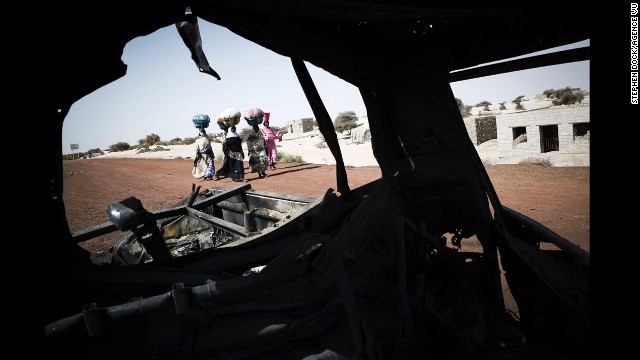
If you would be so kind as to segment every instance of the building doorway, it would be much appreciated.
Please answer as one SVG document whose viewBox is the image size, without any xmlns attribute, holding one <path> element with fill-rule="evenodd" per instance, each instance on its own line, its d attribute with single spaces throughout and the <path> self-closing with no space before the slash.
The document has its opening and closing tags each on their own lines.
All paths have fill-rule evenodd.
<svg viewBox="0 0 640 360">
<path fill-rule="evenodd" d="M 540 139 L 541 153 L 544 153 L 552 151 L 559 151 L 559 146 L 558 125 L 549 125 L 547 126 L 540 126 Z"/>
</svg>

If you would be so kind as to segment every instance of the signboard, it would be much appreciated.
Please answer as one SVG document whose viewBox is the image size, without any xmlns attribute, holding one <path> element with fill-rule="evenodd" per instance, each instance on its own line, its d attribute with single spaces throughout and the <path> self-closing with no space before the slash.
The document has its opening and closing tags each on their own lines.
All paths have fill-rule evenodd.
<svg viewBox="0 0 640 360">
<path fill-rule="evenodd" d="M 72 150 L 79 150 L 79 144 L 70 144 L 71 151 Z"/>
</svg>

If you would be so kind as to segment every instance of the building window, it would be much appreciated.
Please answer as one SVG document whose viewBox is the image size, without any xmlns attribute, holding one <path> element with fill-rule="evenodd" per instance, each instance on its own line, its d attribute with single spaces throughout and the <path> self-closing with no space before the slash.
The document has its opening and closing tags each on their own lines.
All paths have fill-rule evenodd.
<svg viewBox="0 0 640 360">
<path fill-rule="evenodd" d="M 522 143 L 526 143 L 527 141 L 527 136 L 526 127 L 514 127 L 513 129 L 512 127 L 513 142 L 512 144 L 515 148 L 518 144 Z"/>
<path fill-rule="evenodd" d="M 576 141 L 585 140 L 589 140 L 590 138 L 590 123 L 575 123 L 577 124 L 573 124 L 573 140 Z"/>
</svg>

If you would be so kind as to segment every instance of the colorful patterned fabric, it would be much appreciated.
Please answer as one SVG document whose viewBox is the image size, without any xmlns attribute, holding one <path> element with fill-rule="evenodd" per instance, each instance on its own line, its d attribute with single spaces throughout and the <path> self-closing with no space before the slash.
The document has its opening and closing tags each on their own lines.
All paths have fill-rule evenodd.
<svg viewBox="0 0 640 360">
<path fill-rule="evenodd" d="M 248 110 L 247 110 L 244 115 L 245 120 L 246 119 L 255 118 L 262 118 L 264 114 L 263 110 L 262 110 L 258 108 L 253 108 Z"/>
<path fill-rule="evenodd" d="M 238 111 L 234 108 L 229 108 L 222 111 L 219 116 L 217 123 L 220 127 L 220 128 L 224 130 L 224 127 L 228 127 L 236 125 L 240 122 L 241 115 L 240 111 Z"/>
<path fill-rule="evenodd" d="M 249 165 L 251 172 L 257 172 L 260 174 L 264 173 L 267 167 L 267 154 L 264 139 L 261 132 L 253 133 L 248 137 L 247 141 L 247 145 L 249 156 Z"/>
<path fill-rule="evenodd" d="M 196 147 L 196 154 L 194 160 L 195 171 L 192 172 L 195 179 L 205 177 L 213 177 L 215 172 L 214 161 L 213 163 L 214 156 L 210 142 L 206 136 L 199 134 L 197 138 L 195 143 Z"/>
</svg>

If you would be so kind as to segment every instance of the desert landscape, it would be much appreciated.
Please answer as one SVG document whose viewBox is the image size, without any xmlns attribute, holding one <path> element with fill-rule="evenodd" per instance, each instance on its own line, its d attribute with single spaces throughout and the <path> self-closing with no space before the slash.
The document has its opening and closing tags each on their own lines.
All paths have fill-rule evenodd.
<svg viewBox="0 0 640 360">
<path fill-rule="evenodd" d="M 90 159 L 68 160 L 63 161 L 64 181 L 64 199 L 68 224 L 72 233 L 107 222 L 106 205 L 134 196 L 140 199 L 146 210 L 153 211 L 169 207 L 189 195 L 192 185 L 201 186 L 201 191 L 208 187 L 235 187 L 239 185 L 226 178 L 215 181 L 195 180 L 191 174 L 194 151 L 193 145 L 172 145 L 161 147 L 166 150 L 138 153 L 134 150 L 106 154 Z M 582 158 L 554 153 L 528 159 L 516 158 L 502 159 L 497 156 L 496 146 L 489 141 L 476 148 L 503 205 L 534 219 L 587 251 L 590 250 L 590 173 L 588 154 Z M 302 136 L 284 136 L 282 142 L 277 143 L 280 154 L 299 155 L 305 161 L 301 163 L 279 163 L 276 170 L 269 170 L 267 178 L 261 179 L 250 171 L 245 161 L 246 178 L 253 189 L 313 197 L 323 196 L 327 190 L 336 188 L 335 161 L 328 148 L 317 145 L 323 140 L 316 132 Z M 371 150 L 370 142 L 352 143 L 348 137 L 341 137 L 340 144 L 351 189 L 380 178 L 381 174 Z M 111 233 L 85 242 L 80 245 L 94 254 L 105 252 L 122 233 Z M 221 143 L 213 143 L 215 155 L 221 154 Z M 215 160 L 216 169 L 222 164 Z"/>
</svg>

